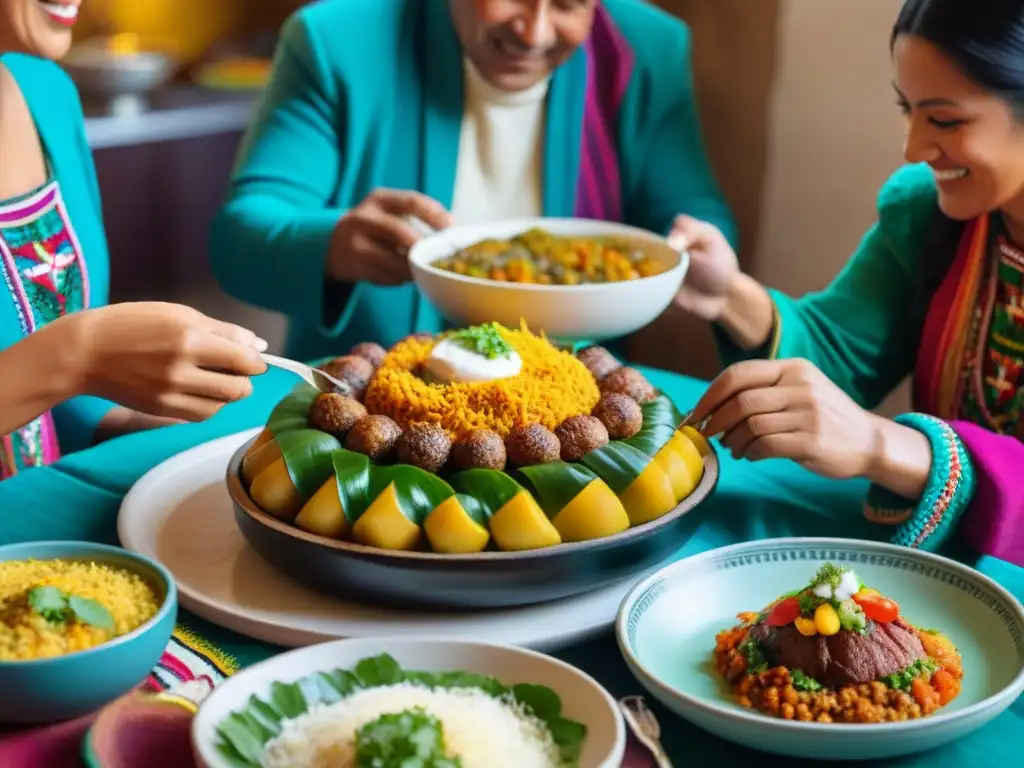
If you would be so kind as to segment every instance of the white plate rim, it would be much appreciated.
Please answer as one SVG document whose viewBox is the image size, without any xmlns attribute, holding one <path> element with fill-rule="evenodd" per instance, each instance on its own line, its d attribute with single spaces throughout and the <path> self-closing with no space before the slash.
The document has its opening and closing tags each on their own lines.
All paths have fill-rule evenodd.
<svg viewBox="0 0 1024 768">
<path fill-rule="evenodd" d="M 204 751 L 199 732 L 207 724 L 203 714 L 205 705 L 233 686 L 240 680 L 244 681 L 269 664 L 287 666 L 286 661 L 313 652 L 325 652 L 329 649 L 365 645 L 368 653 L 377 652 L 394 644 L 470 646 L 487 651 L 525 656 L 562 669 L 582 679 L 599 694 L 604 703 L 612 713 L 617 728 L 612 751 L 608 758 L 621 760 L 625 752 L 627 737 L 625 721 L 617 702 L 607 689 L 589 673 L 548 654 L 530 649 L 506 644 L 447 638 L 442 636 L 422 635 L 401 636 L 383 635 L 374 637 L 340 639 L 290 650 L 243 669 L 224 681 L 211 692 L 200 707 L 190 726 L 190 734 L 193 748 L 205 765 L 213 765 L 208 761 L 209 752 Z M 211 734 L 216 732 L 216 726 L 212 724 L 207 728 Z"/>
<path fill-rule="evenodd" d="M 935 569 L 950 572 L 999 598 L 1013 614 L 1019 633 L 1024 637 L 1024 607 L 1016 597 L 991 578 L 961 563 L 933 553 L 892 544 L 859 539 L 787 537 L 744 542 L 708 551 L 673 563 L 640 580 L 627 594 L 620 606 L 615 623 L 615 636 L 621 654 L 633 673 L 669 699 L 679 700 L 709 716 L 741 722 L 754 727 L 775 729 L 794 733 L 849 734 L 849 726 L 844 724 L 807 723 L 774 718 L 698 697 L 667 685 L 650 672 L 635 655 L 629 643 L 628 626 L 633 607 L 642 600 L 641 595 L 681 571 L 699 568 L 704 562 L 728 559 L 752 550 L 772 549 L 852 551 L 865 550 L 903 560 L 915 561 Z M 953 721 L 968 720 L 996 709 L 1006 709 L 1024 690 L 1024 662 L 1011 682 L 1000 691 L 963 709 L 950 712 L 939 712 L 926 718 L 901 722 L 857 725 L 857 733 L 869 735 L 895 734 L 942 726 Z"/>
<path fill-rule="evenodd" d="M 373 625 L 373 618 L 346 619 L 348 631 L 361 624 L 365 629 L 356 634 L 334 634 L 307 627 L 296 628 L 281 621 L 254 614 L 241 606 L 206 596 L 178 578 L 171 566 L 166 566 L 176 582 L 180 606 L 208 622 L 261 642 L 288 647 L 298 647 L 343 639 L 395 634 L 397 628 L 412 635 L 435 634 L 443 636 L 434 628 L 440 620 L 455 624 L 461 618 L 487 622 L 488 636 L 499 637 L 511 625 L 531 628 L 515 642 L 536 650 L 556 650 L 591 638 L 613 627 L 617 608 L 634 579 L 552 603 L 482 612 L 451 612 L 419 613 L 380 609 L 378 616 L 396 617 L 401 613 L 409 613 L 409 621 Z M 169 458 L 146 473 L 131 488 L 121 504 L 117 524 L 119 540 L 124 548 L 151 558 L 160 558 L 144 543 L 141 531 L 149 528 L 136 522 L 136 516 L 152 517 L 146 497 L 162 484 L 166 475 L 177 472 L 196 461 L 223 461 L 224 470 L 237 447 L 258 433 L 261 427 L 254 427 L 207 441 Z M 197 489 L 180 492 L 182 500 Z M 295 590 L 309 591 L 297 584 Z M 225 485 L 225 499 L 230 507 Z M 593 615 L 600 611 L 600 619 Z"/>
</svg>

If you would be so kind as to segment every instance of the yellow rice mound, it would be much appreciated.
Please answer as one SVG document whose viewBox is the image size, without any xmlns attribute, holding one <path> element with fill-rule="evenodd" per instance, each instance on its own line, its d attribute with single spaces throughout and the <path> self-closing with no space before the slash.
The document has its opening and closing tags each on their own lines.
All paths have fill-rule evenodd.
<svg viewBox="0 0 1024 768">
<path fill-rule="evenodd" d="M 91 562 L 29 560 L 0 562 L 0 661 L 15 661 L 57 656 L 90 648 L 135 630 L 157 613 L 161 602 L 150 585 L 134 573 Z M 40 586 L 54 586 L 69 594 L 96 600 L 109 611 L 115 621 L 115 630 L 111 631 L 74 622 L 63 625 L 49 622 L 30 608 L 27 601 L 27 591 Z"/>
<path fill-rule="evenodd" d="M 499 327 L 501 334 L 522 358 L 522 371 L 516 376 L 491 382 L 440 384 L 427 383 L 415 373 L 429 356 L 436 340 L 410 337 L 394 346 L 378 368 L 367 390 L 364 403 L 371 413 L 387 415 L 404 428 L 413 423 L 428 422 L 440 425 L 457 439 L 478 428 L 492 429 L 504 438 L 515 426 L 539 423 L 552 430 L 569 417 L 589 413 L 599 400 L 600 394 L 596 380 L 583 364 L 572 355 L 556 348 L 544 337 L 532 334 L 524 327 L 518 331 Z"/>
</svg>

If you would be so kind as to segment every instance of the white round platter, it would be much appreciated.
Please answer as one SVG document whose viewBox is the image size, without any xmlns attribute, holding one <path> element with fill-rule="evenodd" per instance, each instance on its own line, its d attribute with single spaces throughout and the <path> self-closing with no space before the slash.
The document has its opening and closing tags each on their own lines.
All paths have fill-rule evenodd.
<svg viewBox="0 0 1024 768">
<path fill-rule="evenodd" d="M 119 538 L 125 548 L 159 560 L 172 573 L 178 585 L 180 606 L 208 621 L 257 640 L 292 648 L 335 639 L 381 636 L 427 636 L 514 645 L 548 652 L 575 643 L 611 628 L 619 605 L 635 580 L 610 586 L 578 597 L 539 605 L 475 612 L 413 612 L 337 600 L 308 589 L 273 568 L 251 549 L 237 528 L 224 479 L 230 455 L 260 430 L 253 429 L 211 441 L 179 454 L 152 469 L 135 484 L 122 503 L 118 521 Z"/>
</svg>

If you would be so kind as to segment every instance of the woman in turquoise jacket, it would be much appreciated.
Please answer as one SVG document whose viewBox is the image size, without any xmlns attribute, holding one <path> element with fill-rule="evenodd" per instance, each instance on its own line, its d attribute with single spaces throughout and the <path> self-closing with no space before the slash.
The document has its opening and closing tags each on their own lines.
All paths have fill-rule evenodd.
<svg viewBox="0 0 1024 768">
<path fill-rule="evenodd" d="M 291 320 L 288 354 L 313 360 L 370 339 L 387 346 L 410 333 L 440 331 L 443 320 L 410 283 L 405 254 L 418 235 L 402 218 L 413 214 L 436 227 L 529 215 L 576 216 L 622 221 L 667 235 L 680 212 L 713 222 L 733 240 L 734 223 L 710 171 L 701 138 L 690 69 L 690 38 L 684 24 L 641 0 L 527 0 L 327 0 L 300 10 L 284 27 L 271 84 L 244 145 L 226 204 L 213 226 L 211 249 L 214 271 L 223 287 L 239 299 L 286 314 Z"/>
<path fill-rule="evenodd" d="M 880 192 L 878 221 L 840 275 L 825 290 L 797 299 L 767 289 L 738 270 L 735 254 L 714 226 L 689 219 L 682 223 L 679 246 L 691 248 L 694 263 L 679 303 L 717 324 L 725 361 L 733 363 L 712 385 L 692 414 L 737 455 L 751 459 L 788 458 L 826 477 L 872 480 L 866 511 L 869 520 L 894 526 L 896 543 L 935 549 L 957 529 L 979 551 L 1024 566 L 1024 226 L 1024 21 L 1019 0 L 991 0 L 980 14 L 962 0 L 907 0 L 892 32 L 895 96 L 908 121 L 904 152 L 909 165 L 896 173 Z M 914 411 L 889 420 L 869 412 L 907 376 L 913 376 Z"/>
</svg>

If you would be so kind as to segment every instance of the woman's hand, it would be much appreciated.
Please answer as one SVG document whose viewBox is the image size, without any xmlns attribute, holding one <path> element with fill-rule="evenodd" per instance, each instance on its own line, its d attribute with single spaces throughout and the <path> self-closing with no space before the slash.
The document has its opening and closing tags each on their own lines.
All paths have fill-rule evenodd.
<svg viewBox="0 0 1024 768">
<path fill-rule="evenodd" d="M 689 250 L 690 264 L 685 281 L 675 300 L 678 305 L 687 311 L 707 321 L 717 321 L 725 309 L 732 283 L 740 272 L 737 256 L 721 231 L 715 225 L 683 215 L 676 217 L 669 239 L 670 246 L 678 250 Z"/>
<path fill-rule="evenodd" d="M 435 229 L 443 229 L 452 225 L 451 216 L 440 203 L 418 192 L 380 189 L 375 191 L 341 218 L 333 234 L 327 268 L 329 277 L 338 282 L 357 282 L 364 281 L 378 285 L 393 286 L 407 282 L 411 277 L 407 256 L 409 250 L 421 237 L 421 233 L 404 219 L 411 216 L 418 218 Z"/>
<path fill-rule="evenodd" d="M 776 458 L 791 459 L 817 474 L 838 479 L 870 476 L 878 464 L 883 445 L 882 424 L 885 420 L 863 409 L 813 365 L 804 359 L 774 361 L 755 360 L 738 363 L 725 370 L 710 386 L 695 408 L 688 422 L 697 423 L 708 419 L 702 431 L 709 436 L 721 436 L 721 442 L 738 458 L 757 460 Z"/>
<path fill-rule="evenodd" d="M 40 333 L 62 337 L 62 344 L 70 346 L 77 392 L 96 395 L 150 415 L 192 421 L 209 418 L 225 405 L 246 398 L 253 391 L 250 377 L 265 372 L 266 366 L 259 353 L 266 348 L 266 342 L 242 327 L 216 320 L 184 305 L 154 303 L 125 303 L 68 315 L 46 326 Z"/>
</svg>

